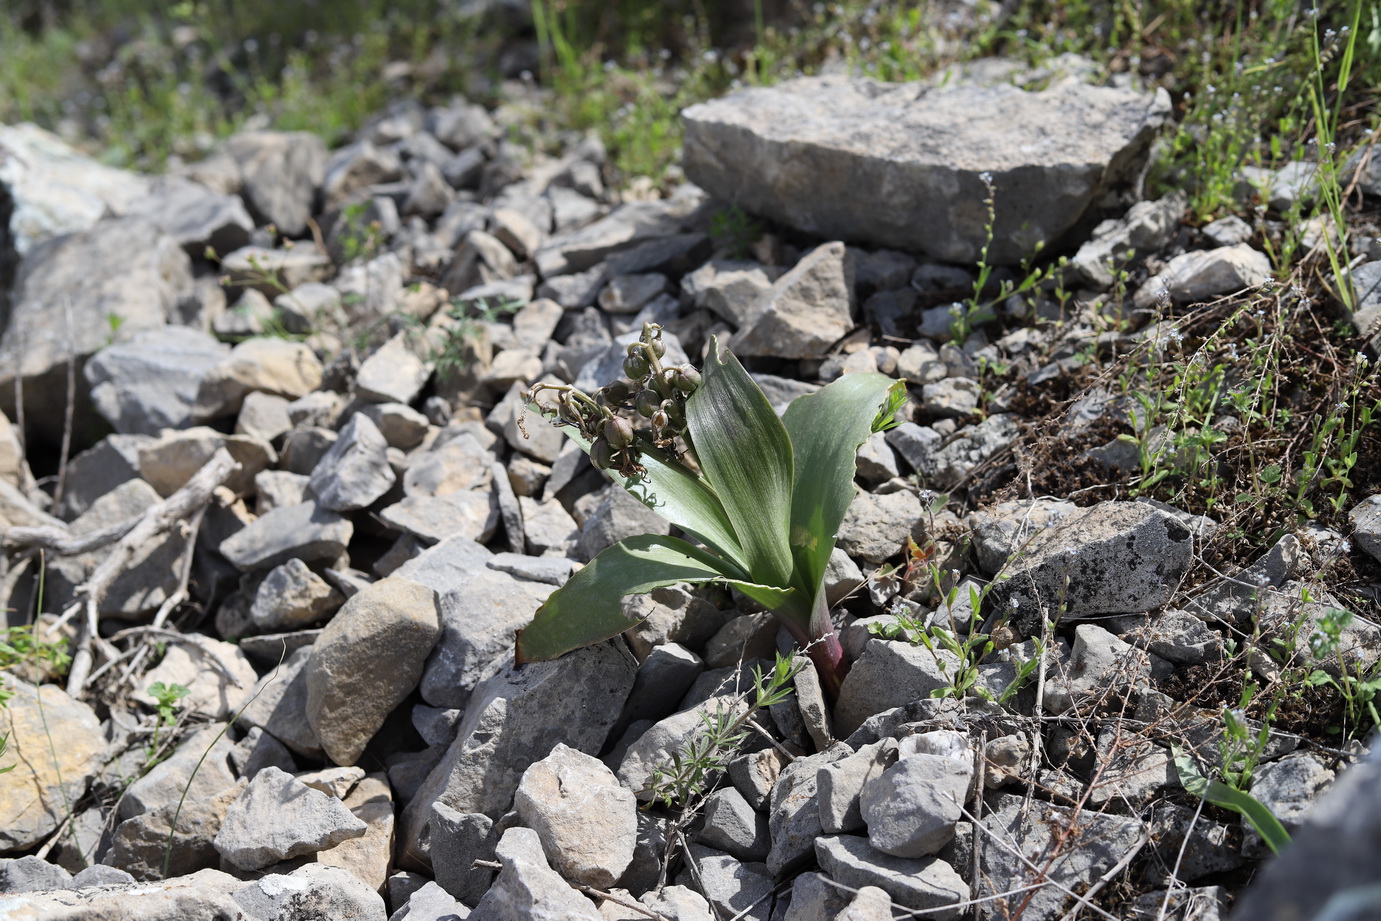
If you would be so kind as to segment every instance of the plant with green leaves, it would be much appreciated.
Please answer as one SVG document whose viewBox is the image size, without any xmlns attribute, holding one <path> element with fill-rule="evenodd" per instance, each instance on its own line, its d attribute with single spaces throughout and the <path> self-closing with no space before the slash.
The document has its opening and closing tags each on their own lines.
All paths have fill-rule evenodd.
<svg viewBox="0 0 1381 921">
<path fill-rule="evenodd" d="M 160 681 L 154 683 L 147 688 L 147 693 L 154 698 L 157 717 L 154 728 L 152 740 L 145 753 L 147 766 L 151 767 L 159 761 L 159 737 L 162 729 L 172 724 L 175 719 L 178 701 L 190 694 L 190 689 L 179 683 L 166 684 Z"/>
<path fill-rule="evenodd" d="M 660 327 L 646 323 L 640 339 L 630 344 L 623 368 L 630 380 L 615 381 L 592 396 L 565 384 L 538 383 L 528 392 L 529 403 L 560 426 L 620 485 L 703 546 L 675 537 L 648 534 L 625 539 L 601 552 L 539 608 L 531 625 L 519 632 L 516 653 L 518 663 L 547 659 L 615 636 L 636 625 L 623 611 L 622 597 L 681 582 L 727 584 L 773 612 L 811 657 L 828 692 L 837 694 L 848 666 L 831 619 L 822 583 L 838 528 L 853 497 L 857 448 L 873 433 L 891 427 L 905 398 L 905 383 L 874 373 L 847 374 L 816 392 L 796 398 L 780 419 L 734 355 L 712 338 L 703 373 L 689 366 L 667 367 Z M 641 417 L 637 429 L 629 416 Z"/>
</svg>

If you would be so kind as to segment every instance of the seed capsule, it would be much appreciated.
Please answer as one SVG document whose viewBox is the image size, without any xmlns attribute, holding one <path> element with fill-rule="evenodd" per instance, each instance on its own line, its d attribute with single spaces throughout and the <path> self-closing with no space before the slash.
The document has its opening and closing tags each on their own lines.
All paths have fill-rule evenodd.
<svg viewBox="0 0 1381 921">
<path fill-rule="evenodd" d="M 663 398 L 654 390 L 645 389 L 638 394 L 635 405 L 639 414 L 645 418 L 650 418 L 658 409 Z"/>
<path fill-rule="evenodd" d="M 604 387 L 602 391 L 607 402 L 616 405 L 625 403 L 632 394 L 632 389 L 629 383 L 621 380 L 617 380 Z"/>
<path fill-rule="evenodd" d="M 677 371 L 675 387 L 683 393 L 688 395 L 694 392 L 703 382 L 703 378 L 700 372 L 690 365 L 683 365 Z"/>
<path fill-rule="evenodd" d="M 624 373 L 632 380 L 639 381 L 646 377 L 651 368 L 646 357 L 640 349 L 636 354 L 632 352 L 630 346 L 630 353 L 623 363 Z"/>
<path fill-rule="evenodd" d="M 656 357 L 660 358 L 664 356 L 666 351 L 666 345 L 662 339 L 659 337 L 651 340 L 649 346 Z"/>
<path fill-rule="evenodd" d="M 631 444 L 634 436 L 633 429 L 629 420 L 621 417 L 615 417 L 606 420 L 603 424 L 602 431 L 605 440 L 615 449 L 622 449 Z"/>
<path fill-rule="evenodd" d="M 597 439 L 591 444 L 589 456 L 593 466 L 600 470 L 607 470 L 614 463 L 615 449 L 607 440 L 601 437 Z"/>
</svg>

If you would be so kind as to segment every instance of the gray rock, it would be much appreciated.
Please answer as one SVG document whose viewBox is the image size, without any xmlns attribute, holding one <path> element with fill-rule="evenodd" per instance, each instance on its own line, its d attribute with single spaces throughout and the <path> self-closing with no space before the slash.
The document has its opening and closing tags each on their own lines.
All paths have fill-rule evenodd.
<svg viewBox="0 0 1381 921">
<path fill-rule="evenodd" d="M 252 392 L 264 392 L 294 400 L 315 391 L 322 382 L 322 364 L 305 344 L 276 339 L 250 339 L 234 347 L 229 356 L 208 371 L 199 388 L 195 418 L 206 420 L 238 414 L 246 394 Z"/>
<path fill-rule="evenodd" d="M 570 554 L 573 558 L 587 563 L 606 548 L 626 538 L 644 534 L 667 534 L 671 530 L 668 522 L 620 486 L 612 484 L 603 492 L 603 498 L 582 525 L 580 536 Z"/>
<path fill-rule="evenodd" d="M 1052 526 L 1079 509 L 1073 503 L 1061 500 L 1036 498 L 1028 500 L 1011 500 L 972 513 L 965 518 L 965 524 L 971 529 L 975 551 L 981 568 L 988 573 L 997 573 L 1017 551 L 1022 550 L 1037 532 Z"/>
<path fill-rule="evenodd" d="M 261 729 L 283 743 L 294 752 L 307 758 L 320 759 L 323 755 L 321 744 L 307 717 L 307 667 L 314 650 L 309 644 L 289 651 L 281 641 L 276 646 L 284 651 L 285 659 L 260 680 L 239 718 L 239 722 Z"/>
<path fill-rule="evenodd" d="M 489 552 L 474 553 L 475 567 L 453 575 L 427 574 L 434 558 L 468 556 L 477 545 L 452 537 L 400 568 L 394 575 L 420 582 L 438 591 L 441 632 L 426 665 L 420 686 L 423 698 L 436 707 L 465 707 L 472 690 L 483 680 L 499 671 L 511 658 L 514 631 L 528 623 L 541 603 L 549 596 L 554 586 L 522 579 L 484 566 Z"/>
<path fill-rule="evenodd" d="M 549 299 L 566 309 L 579 309 L 589 307 L 594 304 L 608 277 L 608 269 L 604 263 L 599 263 L 584 271 L 560 275 L 545 279 L 537 289 L 536 293 L 539 298 Z"/>
<path fill-rule="evenodd" d="M 978 381 L 966 378 L 948 378 L 941 381 L 923 386 L 921 408 L 932 415 L 942 417 L 961 417 L 971 415 L 977 411 L 982 394 L 981 386 Z"/>
<path fill-rule="evenodd" d="M 1129 645 L 1095 624 L 1079 624 L 1075 630 L 1075 637 L 1069 656 L 1056 663 L 1047 679 L 1043 703 L 1046 709 L 1056 715 L 1094 700 L 1103 700 L 1116 690 L 1125 691 L 1128 687 L 1149 683 L 1151 667 L 1148 654 Z"/>
<path fill-rule="evenodd" d="M 276 768 L 269 767 L 259 772 L 229 808 L 214 841 L 217 851 L 227 860 L 240 869 L 252 871 L 282 860 L 315 853 L 366 833 L 367 824 L 352 814 L 339 800 L 311 788 Z"/>
<path fill-rule="evenodd" d="M 634 625 L 624 634 L 634 655 L 644 661 L 654 648 L 669 643 L 678 643 L 690 649 L 701 648 L 725 624 L 726 614 L 704 599 L 692 594 L 688 586 L 669 586 L 641 595 L 629 596 L 623 600 L 622 611 Z"/>
<path fill-rule="evenodd" d="M 557 660 L 530 664 L 518 669 L 509 665 L 477 686 L 466 703 L 466 715 L 452 745 L 403 812 L 398 859 L 406 865 L 427 867 L 426 829 L 433 803 L 441 802 L 461 813 L 483 813 L 495 819 L 507 811 L 522 772 L 560 743 L 589 754 L 601 750 L 633 684 L 637 664 L 621 645 L 606 643 L 577 650 Z M 582 688 L 582 694 L 571 694 L 571 688 Z"/>
<path fill-rule="evenodd" d="M 914 858 L 935 854 L 951 840 L 967 799 L 974 774 L 974 758 L 964 737 L 947 729 L 906 738 L 903 742 L 897 762 L 863 785 L 860 800 L 860 812 L 868 828 L 868 841 L 875 849 L 895 857 Z"/>
<path fill-rule="evenodd" d="M 217 918 L 238 919 L 245 916 L 230 894 L 241 883 L 227 874 L 208 869 L 194 875 L 141 884 L 137 915 L 131 915 L 130 889 L 124 886 L 92 888 L 77 891 L 57 890 L 18 895 L 6 899 L 6 908 L 12 921 L 46 921 L 57 918 L 137 918 L 141 921 L 175 921 L 188 918 Z M 217 886 L 207 879 L 208 874 L 222 882 Z"/>
<path fill-rule="evenodd" d="M 568 885 L 548 864 L 537 834 L 531 829 L 515 827 L 505 831 L 496 848 L 496 855 L 503 866 L 493 884 L 470 914 L 471 921 L 602 921 L 601 915 L 591 902 Z"/>
<path fill-rule="evenodd" d="M 667 277 L 659 273 L 616 275 L 609 280 L 598 296 L 597 303 L 607 314 L 635 314 L 651 300 L 664 292 L 667 286 Z"/>
<path fill-rule="evenodd" d="M 817 795 L 822 830 L 827 834 L 851 833 L 864 829 L 866 824 L 860 808 L 860 797 L 865 786 L 880 775 L 896 760 L 897 748 L 895 741 L 888 739 L 862 746 L 852 754 L 820 766 L 817 775 Z"/>
<path fill-rule="evenodd" d="M 247 244 L 255 224 L 238 196 L 217 193 L 201 184 L 178 176 L 168 175 L 154 178 L 150 184 L 150 196 L 140 202 L 127 214 L 148 220 L 177 241 L 192 258 L 202 258 L 208 247 L 217 253 L 228 253 Z"/>
<path fill-rule="evenodd" d="M 100 612 L 107 616 L 137 616 L 157 609 L 176 592 L 180 583 L 181 561 L 186 551 L 188 538 L 174 530 L 151 540 L 134 551 L 124 569 L 116 576 L 99 605 Z M 143 514 L 161 500 L 159 494 L 143 479 L 130 479 L 96 499 L 69 527 L 70 534 L 88 534 L 129 521 Z M 46 587 L 56 607 L 63 607 L 71 601 L 76 590 L 110 554 L 111 548 L 54 559 L 48 565 Z M 109 458 L 115 452 L 93 449 L 87 461 Z M 112 477 L 122 475 L 118 467 L 106 474 Z"/>
<path fill-rule="evenodd" d="M 1148 741 L 1127 737 L 1111 727 L 1099 733 L 1096 749 L 1100 764 L 1097 781 L 1089 791 L 1088 803 L 1101 807 L 1110 802 L 1126 803 L 1134 809 L 1139 807 L 1159 793 L 1176 785 L 1178 779 L 1168 750 Z"/>
<path fill-rule="evenodd" d="M 317 190 L 322 181 L 328 156 L 326 145 L 315 133 L 254 131 L 240 133 L 227 140 L 222 149 L 237 163 L 242 183 L 241 193 L 253 215 L 261 222 L 274 225 L 284 236 L 295 237 L 305 233 Z"/>
<path fill-rule="evenodd" d="M 127 885 L 136 882 L 135 878 L 130 874 L 117 868 L 100 864 L 93 864 L 73 875 L 71 889 L 79 889 L 93 887 L 106 887 Z"/>
<path fill-rule="evenodd" d="M 327 626 L 317 643 L 307 669 L 307 716 L 326 754 L 338 764 L 353 765 L 390 713 L 418 686 L 425 662 L 441 632 L 435 593 L 429 588 L 396 576 L 374 583 L 350 598 Z"/>
<path fill-rule="evenodd" d="M 557 500 L 539 500 L 527 497 L 518 497 L 517 501 L 521 510 L 522 531 L 528 552 L 538 556 L 554 550 L 558 555 L 565 555 L 578 538 L 580 531 L 576 522 Z"/>
<path fill-rule="evenodd" d="M 817 775 L 822 766 L 852 754 L 848 746 L 840 743 L 823 752 L 804 758 L 798 758 L 783 769 L 773 787 L 768 812 L 771 846 L 766 862 L 769 870 L 775 877 L 790 869 L 798 869 L 812 854 L 815 840 L 822 834 L 821 815 L 817 797 Z"/>
<path fill-rule="evenodd" d="M 874 487 L 900 475 L 896 455 L 886 440 L 886 432 L 876 432 L 869 436 L 860 448 L 856 458 L 856 477 L 866 485 Z"/>
<path fill-rule="evenodd" d="M 69 357 L 79 363 L 120 336 L 163 326 L 182 298 L 191 295 L 193 288 L 190 260 L 174 240 L 146 221 L 131 218 L 105 221 L 85 231 L 54 237 L 34 247 L 20 264 L 8 303 L 8 322 L 0 339 L 0 410 L 14 417 L 14 379 L 23 377 L 26 419 L 54 442 L 60 441 L 65 417 L 66 389 L 65 376 Z"/>
<path fill-rule="evenodd" d="M 434 881 L 428 881 L 410 894 L 403 905 L 389 916 L 389 921 L 460 921 L 469 917 L 470 909 L 448 893 Z"/>
<path fill-rule="evenodd" d="M 881 494 L 859 491 L 847 510 L 836 537 L 838 546 L 851 556 L 873 564 L 878 564 L 902 552 L 905 547 L 908 536 L 919 536 L 923 511 L 919 498 L 907 489 L 891 493 Z"/>
<path fill-rule="evenodd" d="M 274 298 L 273 305 L 278 311 L 282 323 L 291 332 L 306 333 L 330 324 L 344 326 L 348 321 L 342 309 L 342 296 L 340 291 L 330 285 L 313 282 L 308 282 Z"/>
<path fill-rule="evenodd" d="M 1121 219 L 1101 222 L 1094 230 L 1091 238 L 1082 244 L 1071 263 L 1083 280 L 1096 290 L 1108 290 L 1114 283 L 1114 272 L 1124 267 L 1131 259 L 1160 250 L 1166 245 L 1177 228 L 1187 206 L 1187 196 L 1178 191 L 1156 201 L 1144 201 L 1134 204 Z"/>
<path fill-rule="evenodd" d="M 514 808 L 522 822 L 536 832 L 553 868 L 569 881 L 604 889 L 616 883 L 631 863 L 637 835 L 636 800 L 607 767 L 596 758 L 558 743 L 547 757 L 526 769 L 515 792 Z"/>
<path fill-rule="evenodd" d="M 179 702 L 179 707 L 194 715 L 214 720 L 229 720 L 247 700 L 259 677 L 245 654 L 235 645 L 198 634 L 184 634 L 181 641 L 170 645 L 162 660 L 142 678 L 144 688 L 156 683 L 167 685 L 181 684 L 188 692 Z M 152 709 L 156 704 L 154 698 L 145 691 L 135 691 L 130 698 Z"/>
<path fill-rule="evenodd" d="M 843 242 L 824 243 L 803 256 L 791 270 L 777 279 L 769 290 L 753 302 L 740 330 L 729 342 L 730 349 L 743 356 L 764 355 L 785 358 L 818 358 L 853 328 L 854 284 L 852 257 Z"/>
<path fill-rule="evenodd" d="M 297 768 L 290 752 L 282 742 L 258 727 L 252 727 L 230 752 L 230 762 L 236 774 L 242 777 L 251 778 L 265 767 L 274 766 L 287 773 L 294 773 Z"/>
<path fill-rule="evenodd" d="M 0 851 L 9 852 L 32 848 L 58 828 L 67 814 L 67 803 L 77 803 L 99 767 L 99 757 L 105 746 L 99 719 L 87 704 L 73 700 L 54 683 L 35 687 L 12 675 L 6 677 L 5 688 L 14 692 L 6 704 L 5 730 L 8 734 L 7 747 L 1 767 L 11 768 L 0 783 Z"/>
<path fill-rule="evenodd" d="M 156 435 L 164 428 L 185 428 L 192 424 L 192 414 L 201 380 L 208 368 L 218 363 L 229 352 L 229 348 L 201 332 L 183 327 L 169 326 L 164 328 L 139 331 L 129 341 L 109 346 L 93 355 L 83 370 L 96 409 L 117 432 Z"/>
<path fill-rule="evenodd" d="M 328 618 L 345 600 L 342 594 L 311 570 L 299 559 L 291 559 L 271 570 L 259 586 L 250 615 L 256 627 L 263 632 L 295 629 Z"/>
<path fill-rule="evenodd" d="M 703 810 L 704 824 L 697 838 L 700 843 L 725 852 L 738 859 L 749 862 L 766 860 L 771 844 L 767 818 L 753 808 L 738 790 L 731 786 L 718 789 L 705 798 Z"/>
<path fill-rule="evenodd" d="M 432 867 L 437 882 L 447 893 L 469 904 L 477 903 L 492 884 L 494 872 L 491 868 L 473 866 L 476 860 L 493 860 L 495 847 L 500 833 L 490 818 L 482 813 L 460 813 L 440 802 L 433 803 L 429 827 L 429 842 Z"/>
<path fill-rule="evenodd" d="M 219 865 L 220 857 L 213 844 L 228 808 L 247 781 L 225 787 L 210 797 L 199 797 L 178 808 L 179 792 L 168 801 L 154 809 L 121 822 L 112 834 L 109 852 L 102 858 L 140 880 L 148 881 L 198 872 Z M 171 856 L 168 849 L 171 841 Z"/>
<path fill-rule="evenodd" d="M 927 88 L 917 84 L 883 84 L 866 78 L 816 77 L 792 80 L 770 88 L 747 89 L 684 111 L 684 166 L 689 179 L 718 198 L 812 234 L 923 252 L 953 263 L 976 264 L 985 245 L 982 172 L 992 174 L 998 212 L 988 259 L 997 264 L 1012 264 L 1033 253 L 1038 243 L 1052 245 L 1078 222 L 1088 207 L 1107 191 L 1135 180 L 1153 137 L 1170 112 L 1169 97 L 1065 82 L 1043 92 L 1025 92 L 1012 86 Z M 860 193 L 861 189 L 889 190 L 885 198 Z"/>
<path fill-rule="evenodd" d="M 270 919 L 347 918 L 362 921 L 385 921 L 387 915 L 382 896 L 348 870 L 309 862 L 287 874 L 269 874 L 236 891 L 232 897 L 249 917 Z"/>
<path fill-rule="evenodd" d="M 833 921 L 849 904 L 850 893 L 834 884 L 823 874 L 816 872 L 807 872 L 797 876 L 793 882 L 788 906 L 783 921 Z"/>
<path fill-rule="evenodd" d="M 388 445 L 378 427 L 363 413 L 355 413 L 340 431 L 340 436 L 322 458 L 311 475 L 309 487 L 321 508 L 341 512 L 365 508 L 384 495 L 395 483 L 395 474 L 389 464 L 386 452 Z"/>
<path fill-rule="evenodd" d="M 665 236 L 680 232 L 702 202 L 702 193 L 692 187 L 683 187 L 686 191 L 680 191 L 668 199 L 652 202 L 634 202 L 623 204 L 605 217 L 579 229 L 559 234 L 547 240 L 536 252 L 534 260 L 543 278 L 588 270 L 611 254 L 652 238 Z"/>
<path fill-rule="evenodd" d="M 890 921 L 893 916 L 893 904 L 887 893 L 878 887 L 867 886 L 858 890 L 846 909 L 836 916 L 836 921 Z"/>
<path fill-rule="evenodd" d="M 928 909 L 927 918 L 952 919 L 960 917 L 960 908 L 945 909 L 969 898 L 970 888 L 948 863 L 936 857 L 909 859 L 890 856 L 874 850 L 863 837 L 842 835 L 820 837 L 815 844 L 815 852 L 821 868 L 830 879 L 854 890 L 869 886 L 880 888 L 898 904 L 912 911 Z"/>
<path fill-rule="evenodd" d="M 1353 529 L 1352 538 L 1360 548 L 1377 560 L 1381 560 L 1381 495 L 1373 495 L 1356 504 L 1349 513 L 1349 522 Z"/>
<path fill-rule="evenodd" d="M 989 597 L 994 609 L 1020 637 L 1039 634 L 1045 619 L 1062 610 L 1065 618 L 1114 613 L 1139 613 L 1155 609 L 1169 600 L 1188 569 L 1194 552 L 1191 530 L 1173 516 L 1142 502 L 1107 501 L 1070 516 L 1032 538 L 1020 554 L 1006 563 Z"/>
<path fill-rule="evenodd" d="M 875 639 L 869 641 L 862 655 L 853 665 L 843 683 L 834 713 L 836 729 L 841 737 L 848 738 L 872 715 L 928 697 L 931 691 L 950 686 L 950 680 L 937 662 L 943 662 L 951 675 L 958 666 L 957 659 L 943 649 L 933 653 L 923 647 L 904 642 Z"/>
<path fill-rule="evenodd" d="M 337 209 L 348 203 L 354 193 L 368 186 L 394 182 L 403 177 L 402 163 L 392 150 L 378 148 L 366 139 L 335 150 L 327 160 L 321 186 L 323 204 L 327 211 Z"/>
<path fill-rule="evenodd" d="M 709 310 L 736 327 L 744 326 L 754 314 L 758 300 L 771 289 L 779 271 L 753 261 L 715 258 L 684 277 L 681 284 L 683 294 L 690 297 L 693 307 Z"/>
<path fill-rule="evenodd" d="M 0 892 L 9 893 L 18 893 L 56 889 L 77 888 L 73 884 L 73 875 L 66 870 L 34 855 L 29 855 L 17 858 L 0 860 Z"/>
<path fill-rule="evenodd" d="M 1077 812 L 1038 800 L 1024 803 L 1021 796 L 1003 795 L 982 820 L 988 840 L 982 849 L 980 867 L 982 885 L 974 888 L 975 899 L 1018 890 L 1038 882 L 1045 884 L 993 902 L 988 917 L 1002 917 L 1003 912 L 1025 903 L 1024 917 L 1035 919 L 1058 919 L 1072 901 L 1065 889 L 1081 892 L 1116 864 L 1137 843 L 1142 827 L 1138 820 L 1086 811 Z M 1018 861 L 1007 849 L 992 844 L 994 837 L 1021 853 L 1025 861 Z"/>
<path fill-rule="evenodd" d="M 1251 795 L 1268 808 L 1289 832 L 1296 831 L 1308 815 L 1311 808 L 1325 788 L 1333 781 L 1335 775 L 1315 756 L 1307 752 L 1294 752 L 1274 761 L 1259 765 L 1253 776 L 1250 791 Z M 1248 857 L 1261 857 L 1270 853 L 1264 842 L 1254 828 L 1246 827 L 1244 831 L 1243 854 Z"/>
<path fill-rule="evenodd" d="M 773 878 L 763 863 L 742 862 L 728 855 L 700 845 L 690 845 L 689 852 L 697 867 L 696 875 L 686 868 L 678 878 L 678 884 L 689 887 L 694 886 L 702 891 L 719 917 L 728 918 L 734 917 L 751 921 L 769 921 L 772 905 L 769 897 L 774 885 Z"/>
<path fill-rule="evenodd" d="M 275 508 L 222 542 L 219 548 L 221 554 L 239 569 L 247 571 L 274 567 L 294 558 L 307 562 L 329 563 L 338 559 L 345 550 L 353 533 L 353 524 L 338 513 L 318 506 L 316 502 L 308 501 L 295 506 Z"/>
<path fill-rule="evenodd" d="M 1133 297 L 1136 308 L 1145 310 L 1155 306 L 1162 297 L 1167 297 L 1177 305 L 1205 300 L 1215 296 L 1261 285 L 1271 278 L 1270 262 L 1266 255 L 1244 243 L 1210 250 L 1195 250 L 1174 257 L 1161 272 L 1146 281 Z"/>
<path fill-rule="evenodd" d="M 418 350 L 412 343 L 416 336 L 405 331 L 392 337 L 363 362 L 356 377 L 354 389 L 357 397 L 368 402 L 408 404 L 414 401 L 433 372 L 433 365 L 418 354 Z"/>
<path fill-rule="evenodd" d="M 444 144 L 454 150 L 461 150 L 497 137 L 501 134 L 501 130 L 482 106 L 462 101 L 443 108 L 438 107 L 430 110 L 427 119 L 427 130 Z"/>
<path fill-rule="evenodd" d="M 287 432 L 292 426 L 287 413 L 288 401 L 280 396 L 259 392 L 253 392 L 246 395 L 237 418 L 235 430 L 236 434 L 246 434 L 270 443 Z"/>
<path fill-rule="evenodd" d="M 614 731 L 618 734 L 630 724 L 642 720 L 660 720 L 675 711 L 679 702 L 695 680 L 704 670 L 704 661 L 680 643 L 670 642 L 652 648 L 640 664 L 634 686 Z"/>
<path fill-rule="evenodd" d="M 403 403 L 372 404 L 361 407 L 360 413 L 370 418 L 379 429 L 389 447 L 397 448 L 404 451 L 409 451 L 422 443 L 429 430 L 429 422 L 423 414 Z"/>
<path fill-rule="evenodd" d="M 65 234 L 87 231 L 109 214 L 124 215 L 149 194 L 149 178 L 107 166 L 77 152 L 58 136 L 31 123 L 0 126 L 0 151 L 4 154 L 0 167 L 0 185 L 11 203 L 6 230 L 10 246 L 21 259 L 45 240 Z"/>
<path fill-rule="evenodd" d="M 1273 593 L 1271 589 L 1279 589 L 1291 580 L 1299 578 L 1304 573 L 1305 557 L 1299 538 L 1292 534 L 1286 534 L 1268 551 L 1241 571 L 1230 577 L 1217 580 L 1190 598 L 1183 606 L 1187 612 L 1208 622 L 1220 622 L 1235 625 L 1255 616 Z"/>
<path fill-rule="evenodd" d="M 1183 611 L 1168 609 L 1158 614 L 1142 616 L 1131 615 L 1109 619 L 1104 626 L 1118 634 L 1121 639 L 1171 662 L 1179 664 L 1201 664 L 1219 659 L 1223 649 L 1223 637 L 1200 619 Z"/>
<path fill-rule="evenodd" d="M 903 436 L 891 442 L 921 476 L 926 486 L 938 489 L 952 488 L 987 459 L 1017 439 L 1019 429 L 1015 416 L 1004 413 L 994 413 L 979 423 L 965 427 L 948 439 L 926 435 L 927 429 L 912 433 L 922 437 L 920 442 L 909 441 Z"/>
</svg>

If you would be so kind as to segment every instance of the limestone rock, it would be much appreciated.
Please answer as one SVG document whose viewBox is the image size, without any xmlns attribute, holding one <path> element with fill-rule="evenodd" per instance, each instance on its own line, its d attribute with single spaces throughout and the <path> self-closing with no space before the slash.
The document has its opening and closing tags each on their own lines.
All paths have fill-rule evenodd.
<svg viewBox="0 0 1381 921">
<path fill-rule="evenodd" d="M 338 764 L 353 765 L 390 712 L 418 685 L 425 661 L 441 631 L 433 590 L 405 579 L 391 578 L 372 584 L 349 599 L 328 625 L 316 643 L 307 671 L 307 716 L 327 755 Z"/>
<path fill-rule="evenodd" d="M 766 88 L 752 88 L 684 110 L 684 160 L 687 178 L 716 197 L 817 236 L 859 241 L 924 253 L 959 264 L 976 264 L 986 241 L 983 172 L 993 176 L 997 213 L 989 261 L 1009 265 L 1033 253 L 1038 242 L 1053 246 L 1103 193 L 1134 180 L 1157 130 L 1171 112 L 1168 95 L 1067 83 L 1039 92 L 1026 92 L 1009 85 L 935 88 L 834 76 L 801 78 Z"/>
<path fill-rule="evenodd" d="M 252 871 L 282 860 L 314 853 L 365 834 L 368 826 L 334 798 L 310 788 L 277 768 L 269 767 L 259 773 L 231 805 L 213 844 L 224 858 L 241 869 Z"/>
</svg>

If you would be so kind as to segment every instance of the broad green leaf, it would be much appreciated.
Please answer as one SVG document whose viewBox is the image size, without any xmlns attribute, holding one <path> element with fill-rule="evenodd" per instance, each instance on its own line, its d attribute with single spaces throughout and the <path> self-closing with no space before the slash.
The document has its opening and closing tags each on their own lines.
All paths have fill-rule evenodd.
<svg viewBox="0 0 1381 921">
<path fill-rule="evenodd" d="M 836 533 L 855 494 L 854 481 L 858 448 L 872 434 L 880 409 L 896 409 L 905 390 L 905 383 L 874 373 L 846 374 L 818 391 L 796 398 L 782 417 L 793 449 L 795 478 L 792 497 L 790 541 L 797 568 L 810 592 L 817 592 L 834 545 Z"/>
<path fill-rule="evenodd" d="M 781 587 L 790 586 L 794 566 L 787 536 L 791 517 L 792 449 L 786 431 L 761 389 L 753 382 L 736 358 L 712 339 L 703 374 L 704 382 L 687 401 L 687 422 L 704 475 L 719 498 L 739 540 L 751 579 L 756 582 Z"/>
<path fill-rule="evenodd" d="M 609 476 L 660 516 L 720 552 L 721 556 L 736 563 L 747 574 L 748 566 L 738 539 L 719 498 L 707 484 L 676 463 L 667 461 L 658 450 L 645 450 L 640 457 L 640 463 L 648 470 L 645 475 L 629 478 L 612 469 L 607 471 Z M 591 443 L 572 425 L 564 430 L 588 454 Z"/>
<path fill-rule="evenodd" d="M 1261 836 L 1273 853 L 1278 854 L 1291 842 L 1291 837 L 1269 808 L 1248 793 L 1236 789 L 1215 779 L 1209 779 L 1203 776 L 1193 758 L 1184 752 L 1180 746 L 1174 744 L 1172 748 L 1173 762 L 1181 784 L 1191 795 L 1201 797 L 1208 803 L 1237 812 L 1243 816 Z"/>
<path fill-rule="evenodd" d="M 515 660 L 519 663 L 551 659 L 567 652 L 608 639 L 637 624 L 622 613 L 622 600 L 626 595 L 643 593 L 679 582 L 721 581 L 736 587 L 763 603 L 774 607 L 789 602 L 793 592 L 738 580 L 736 567 L 683 540 L 661 535 L 642 535 L 620 541 L 600 553 L 539 607 L 530 626 L 518 631 Z"/>
</svg>

